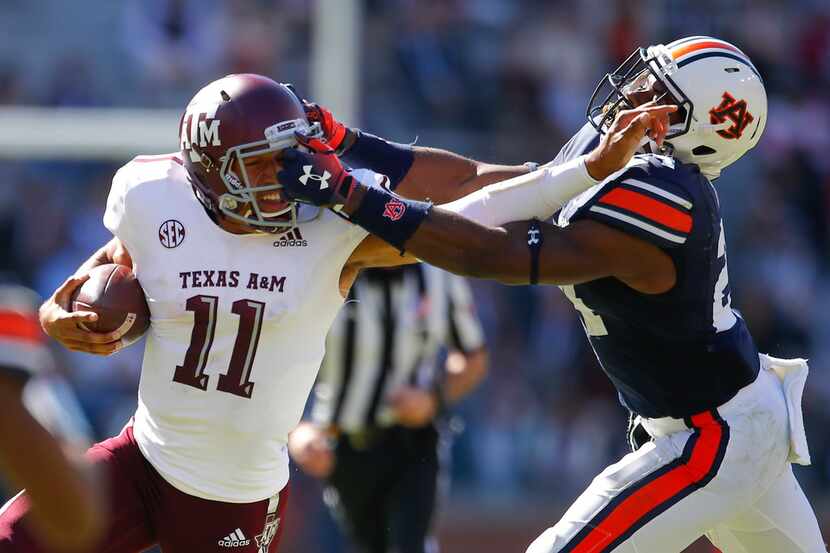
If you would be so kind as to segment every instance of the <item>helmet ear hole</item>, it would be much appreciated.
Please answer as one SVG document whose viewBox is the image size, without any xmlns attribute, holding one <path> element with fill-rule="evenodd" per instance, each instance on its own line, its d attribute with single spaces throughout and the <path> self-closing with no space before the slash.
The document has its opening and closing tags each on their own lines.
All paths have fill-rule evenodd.
<svg viewBox="0 0 830 553">
<path fill-rule="evenodd" d="M 696 146 L 692 151 L 693 155 L 699 156 L 710 155 L 716 153 L 716 150 L 708 146 L 704 145 Z"/>
</svg>

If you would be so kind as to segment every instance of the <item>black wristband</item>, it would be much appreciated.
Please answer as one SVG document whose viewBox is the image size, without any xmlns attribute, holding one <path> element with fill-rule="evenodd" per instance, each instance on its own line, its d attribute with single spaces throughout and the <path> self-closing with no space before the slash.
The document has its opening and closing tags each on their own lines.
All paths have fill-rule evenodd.
<svg viewBox="0 0 830 553">
<path fill-rule="evenodd" d="M 543 243 L 543 237 L 539 219 L 532 219 L 529 224 L 527 234 L 528 238 L 527 242 L 530 253 L 530 264 L 529 283 L 533 285 L 538 284 L 539 268 L 539 259 L 541 247 Z"/>
<path fill-rule="evenodd" d="M 350 216 L 350 220 L 399 249 L 403 255 L 405 244 L 428 215 L 432 205 L 431 203 L 412 200 L 400 197 L 383 188 L 369 186 L 357 210 Z"/>
<path fill-rule="evenodd" d="M 411 146 L 388 141 L 368 133 L 355 129 L 353 131 L 356 135 L 355 141 L 342 156 L 342 160 L 352 168 L 366 168 L 388 176 L 390 180 L 390 187 L 393 191 L 407 174 L 414 161 L 414 152 Z"/>
</svg>

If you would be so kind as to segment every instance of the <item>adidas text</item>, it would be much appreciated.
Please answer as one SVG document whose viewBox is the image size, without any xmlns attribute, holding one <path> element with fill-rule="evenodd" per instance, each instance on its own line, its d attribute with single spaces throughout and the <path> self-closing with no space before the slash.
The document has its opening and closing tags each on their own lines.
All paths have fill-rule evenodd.
<svg viewBox="0 0 830 553">
<path fill-rule="evenodd" d="M 289 240 L 284 238 L 273 242 L 273 247 L 308 247 L 308 240 Z"/>
<path fill-rule="evenodd" d="M 308 247 L 308 240 L 304 239 L 299 229 L 300 228 L 294 228 L 285 233 L 273 242 L 273 247 Z"/>
</svg>

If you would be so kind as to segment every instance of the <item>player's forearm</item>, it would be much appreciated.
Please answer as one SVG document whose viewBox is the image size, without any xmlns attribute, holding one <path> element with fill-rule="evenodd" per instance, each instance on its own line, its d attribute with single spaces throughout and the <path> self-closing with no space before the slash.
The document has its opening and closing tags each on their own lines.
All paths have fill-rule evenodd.
<svg viewBox="0 0 830 553">
<path fill-rule="evenodd" d="M 452 202 L 493 183 L 501 181 L 529 173 L 533 166 L 527 165 L 511 166 L 489 164 L 470 159 L 448 151 L 434 148 L 414 148 L 414 162 L 409 170 L 395 191 L 402 196 L 419 200 L 427 199 L 438 204 Z"/>
<path fill-rule="evenodd" d="M 615 275 L 607 258 L 617 255 L 608 247 L 599 249 L 595 243 L 588 244 L 584 239 L 570 232 L 575 225 L 563 229 L 547 224 L 540 225 L 538 231 L 530 232 L 530 221 L 513 222 L 500 227 L 485 227 L 439 208 L 433 208 L 404 246 L 407 252 L 426 262 L 460 275 L 499 281 L 504 284 L 550 284 L 559 285 L 576 284 Z M 534 269 L 533 250 L 537 255 Z"/>
<path fill-rule="evenodd" d="M 515 262 L 530 259 L 522 238 L 514 233 L 510 235 L 505 228 L 485 226 L 428 203 L 399 198 L 385 190 L 369 186 L 355 179 L 351 184 L 349 193 L 342 210 L 352 221 L 393 246 L 420 259 L 459 275 L 495 279 L 505 283 L 517 283 L 527 282 L 527 275 L 516 270 Z"/>
<path fill-rule="evenodd" d="M 529 282 L 530 256 L 524 237 L 507 231 L 504 227 L 487 227 L 439 208 L 433 208 L 428 216 L 413 235 L 405 244 L 406 251 L 424 261 L 459 275 L 479 278 L 492 279 L 507 284 L 525 284 Z"/>
<path fill-rule="evenodd" d="M 0 395 L 4 397 L 4 412 L 0 420 L 0 433 L 3 437 L 3 445 L 0 449 L 0 465 L 12 483 L 25 488 L 32 502 L 32 521 L 42 536 L 52 544 L 70 550 L 80 550 L 88 547 L 99 538 L 103 528 L 103 507 L 91 479 L 91 467 L 85 466 L 79 456 L 78 462 L 73 462 L 54 439 L 26 410 L 19 398 L 9 393 L 8 389 L 2 389 Z"/>
<path fill-rule="evenodd" d="M 548 219 L 568 201 L 598 183 L 588 172 L 585 161 L 586 157 L 582 156 L 563 164 L 544 167 L 527 174 L 487 186 L 453 202 L 441 206 L 447 210 L 459 214 L 467 218 L 488 226 L 498 226 L 509 222 L 533 219 Z"/>
<path fill-rule="evenodd" d="M 344 140 L 342 159 L 353 168 L 367 168 L 389 177 L 391 186 L 397 193 L 405 197 L 418 200 L 428 199 L 436 203 L 447 203 L 462 197 L 489 184 L 527 173 L 533 168 L 527 165 L 511 166 L 482 163 L 446 150 L 395 143 L 362 131 L 348 131 Z"/>
</svg>

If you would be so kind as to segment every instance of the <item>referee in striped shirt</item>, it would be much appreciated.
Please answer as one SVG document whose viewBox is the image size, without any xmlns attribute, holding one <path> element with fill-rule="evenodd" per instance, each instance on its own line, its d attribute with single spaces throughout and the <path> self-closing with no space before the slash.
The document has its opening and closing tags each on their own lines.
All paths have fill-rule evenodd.
<svg viewBox="0 0 830 553">
<path fill-rule="evenodd" d="M 437 550 L 431 533 L 439 470 L 439 434 L 436 423 L 443 411 L 475 388 L 486 374 L 487 358 L 482 330 L 473 305 L 471 292 L 465 280 L 427 265 L 419 264 L 390 269 L 364 270 L 352 288 L 350 296 L 329 333 L 326 354 L 315 389 L 310 421 L 302 423 L 290 436 L 289 448 L 295 462 L 311 475 L 327 479 L 327 502 L 356 546 L 364 553 L 431 553 Z M 443 370 L 437 361 L 444 350 L 447 355 Z"/>
</svg>

